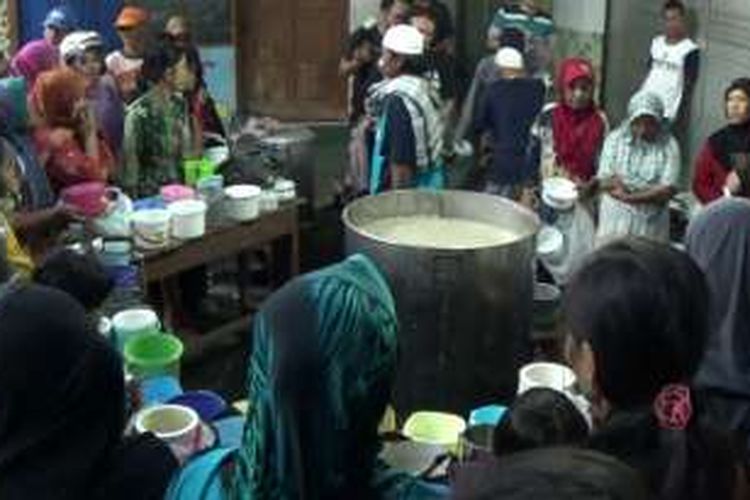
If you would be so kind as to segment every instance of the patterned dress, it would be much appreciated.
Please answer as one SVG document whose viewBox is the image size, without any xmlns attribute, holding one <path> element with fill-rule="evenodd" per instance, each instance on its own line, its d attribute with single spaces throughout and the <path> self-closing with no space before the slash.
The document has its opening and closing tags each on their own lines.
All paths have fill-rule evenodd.
<svg viewBox="0 0 750 500">
<path fill-rule="evenodd" d="M 156 196 L 163 185 L 182 181 L 181 165 L 184 158 L 188 157 L 192 145 L 190 120 L 186 102 L 179 96 L 173 95 L 165 99 L 160 89 L 155 87 L 134 102 L 128 107 L 125 123 L 125 140 L 124 144 L 125 164 L 120 180 L 123 187 L 132 195 L 138 197 Z"/>
</svg>

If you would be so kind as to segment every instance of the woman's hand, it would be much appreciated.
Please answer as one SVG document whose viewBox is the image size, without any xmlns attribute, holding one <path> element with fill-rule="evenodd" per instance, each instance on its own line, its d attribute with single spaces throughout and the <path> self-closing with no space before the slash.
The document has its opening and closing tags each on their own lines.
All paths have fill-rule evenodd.
<svg viewBox="0 0 750 500">
<path fill-rule="evenodd" d="M 736 171 L 732 171 L 728 176 L 725 184 L 725 188 L 730 194 L 735 195 L 739 194 L 742 190 L 742 182 L 740 177 Z"/>
</svg>

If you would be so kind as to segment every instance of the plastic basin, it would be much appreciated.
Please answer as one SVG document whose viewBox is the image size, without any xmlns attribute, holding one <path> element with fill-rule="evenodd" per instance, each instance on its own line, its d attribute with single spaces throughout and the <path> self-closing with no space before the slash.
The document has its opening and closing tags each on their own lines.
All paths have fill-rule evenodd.
<svg viewBox="0 0 750 500">
<path fill-rule="evenodd" d="M 173 404 L 186 406 L 194 409 L 204 422 L 211 422 L 227 411 L 227 402 L 220 396 L 212 391 L 202 390 L 198 391 L 188 391 L 171 399 L 167 404 Z"/>
<path fill-rule="evenodd" d="M 422 411 L 412 414 L 407 420 L 402 431 L 405 436 L 413 441 L 440 446 L 450 452 L 457 452 L 460 436 L 466 428 L 466 423 L 464 419 L 457 415 L 439 412 Z"/>
<path fill-rule="evenodd" d="M 184 349 L 182 342 L 175 336 L 170 334 L 150 334 L 138 336 L 127 341 L 124 350 L 124 356 L 128 372 L 134 376 L 141 379 L 164 376 L 171 376 L 179 379 L 180 362 Z"/>
</svg>

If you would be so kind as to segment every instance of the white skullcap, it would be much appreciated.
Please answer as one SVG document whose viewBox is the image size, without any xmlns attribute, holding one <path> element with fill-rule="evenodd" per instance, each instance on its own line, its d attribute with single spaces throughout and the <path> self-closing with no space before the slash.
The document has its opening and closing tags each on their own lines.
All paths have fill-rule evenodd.
<svg viewBox="0 0 750 500">
<path fill-rule="evenodd" d="M 409 25 L 398 25 L 389 29 L 386 33 L 383 39 L 383 48 L 398 54 L 403 55 L 414 56 L 423 55 L 424 51 L 425 43 L 423 35 L 414 27 Z"/>
<path fill-rule="evenodd" d="M 520 70 L 524 69 L 523 55 L 516 49 L 509 47 L 504 47 L 499 49 L 495 57 L 495 63 L 502 68 Z"/>
</svg>

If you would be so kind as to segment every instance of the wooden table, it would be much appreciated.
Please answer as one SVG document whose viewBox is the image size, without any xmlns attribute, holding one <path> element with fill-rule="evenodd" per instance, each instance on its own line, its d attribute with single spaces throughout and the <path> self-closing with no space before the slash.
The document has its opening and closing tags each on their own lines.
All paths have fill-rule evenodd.
<svg viewBox="0 0 750 500">
<path fill-rule="evenodd" d="M 278 286 L 299 273 L 299 209 L 303 200 L 280 205 L 278 211 L 262 214 L 259 219 L 245 223 L 231 223 L 209 227 L 204 237 L 175 244 L 165 249 L 143 253 L 140 260 L 142 281 L 145 291 L 157 284 L 161 288 L 163 304 L 163 320 L 166 326 L 174 329 L 175 297 L 180 295 L 178 278 L 181 273 L 227 258 L 238 257 L 242 270 L 247 261 L 243 258 L 249 250 L 271 248 L 276 271 L 273 285 Z M 188 353 L 197 355 L 216 346 L 237 342 L 236 333 L 246 328 L 250 321 L 251 311 L 247 311 L 244 316 L 203 335 L 188 335 L 181 331 L 181 337 L 185 341 Z M 240 300 L 242 308 L 246 309 L 245 287 L 240 282 Z M 242 279 L 242 271 L 238 277 Z"/>
</svg>

